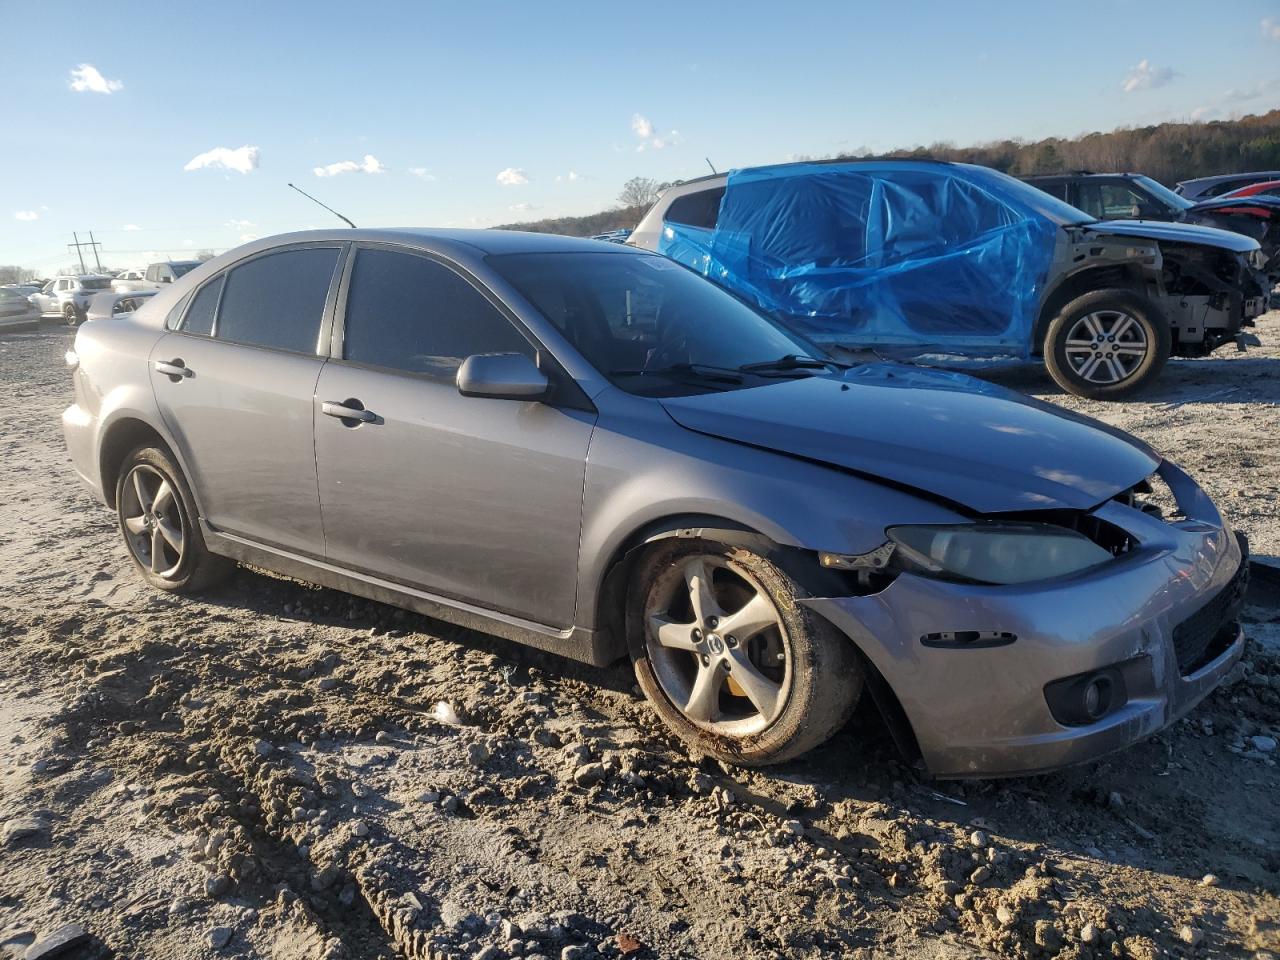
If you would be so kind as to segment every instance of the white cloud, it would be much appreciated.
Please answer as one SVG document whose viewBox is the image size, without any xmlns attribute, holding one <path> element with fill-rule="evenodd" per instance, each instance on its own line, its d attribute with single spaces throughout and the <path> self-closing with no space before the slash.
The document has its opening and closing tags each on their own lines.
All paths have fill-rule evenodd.
<svg viewBox="0 0 1280 960">
<path fill-rule="evenodd" d="M 80 92 L 92 92 L 104 94 L 110 94 L 123 88 L 123 82 L 116 80 L 107 80 L 94 65 L 84 63 L 70 71 L 70 86 L 73 91 Z"/>
<path fill-rule="evenodd" d="M 256 225 L 252 222 L 244 219 L 238 219 L 232 218 L 226 222 L 226 226 L 234 230 L 244 231 Z"/>
<path fill-rule="evenodd" d="M 142 228 L 135 224 L 125 224 L 122 228 L 123 231 L 129 232 L 133 232 L 142 230 Z"/>
<path fill-rule="evenodd" d="M 217 147 L 196 156 L 184 166 L 184 171 L 192 171 L 204 168 L 221 168 L 246 174 L 258 168 L 260 159 L 260 149 L 256 146 L 245 145 L 235 149 Z"/>
<path fill-rule="evenodd" d="M 575 170 L 570 170 L 566 175 L 557 175 L 555 179 L 558 182 L 575 182 L 586 178 Z"/>
<path fill-rule="evenodd" d="M 525 212 L 538 209 L 538 207 L 528 202 L 521 202 L 508 207 L 509 210 L 513 212 Z"/>
<path fill-rule="evenodd" d="M 39 219 L 39 215 L 36 211 L 30 210 L 21 210 L 15 212 L 14 215 L 15 219 L 22 221 L 34 221 Z"/>
<path fill-rule="evenodd" d="M 527 184 L 529 179 L 523 169 L 510 167 L 499 172 L 496 176 L 496 181 L 500 184 L 506 186 L 513 186 Z"/>
<path fill-rule="evenodd" d="M 1280 42 L 1280 21 L 1272 18 L 1266 18 L 1261 21 L 1260 25 L 1264 37 L 1270 40 Z"/>
<path fill-rule="evenodd" d="M 240 234 L 239 241 L 242 243 L 247 243 L 259 239 L 258 235 L 247 233 Z"/>
<path fill-rule="evenodd" d="M 386 167 L 371 154 L 366 154 L 361 162 L 348 160 L 313 168 L 315 175 L 319 177 L 328 177 L 350 172 L 359 172 L 373 174 L 385 172 Z"/>
<path fill-rule="evenodd" d="M 680 135 L 678 131 L 674 130 L 664 134 L 657 131 L 655 125 L 643 115 L 637 113 L 632 116 L 631 129 L 641 142 L 635 147 L 636 152 L 642 152 L 647 149 L 661 150 L 680 141 Z"/>
<path fill-rule="evenodd" d="M 1151 64 L 1149 60 L 1144 58 L 1129 72 L 1122 86 L 1124 92 L 1127 93 L 1160 87 L 1171 81 L 1176 75 L 1175 71 L 1168 67 L 1157 67 Z"/>
<path fill-rule="evenodd" d="M 421 180 L 430 182 L 434 181 L 438 178 L 431 172 L 429 168 L 421 167 L 409 168 L 409 173 Z"/>
<path fill-rule="evenodd" d="M 1195 108 L 1190 115 L 1191 120 L 1195 122 L 1200 122 L 1210 120 L 1220 116 L 1220 110 L 1215 107 L 1206 105 Z"/>
</svg>

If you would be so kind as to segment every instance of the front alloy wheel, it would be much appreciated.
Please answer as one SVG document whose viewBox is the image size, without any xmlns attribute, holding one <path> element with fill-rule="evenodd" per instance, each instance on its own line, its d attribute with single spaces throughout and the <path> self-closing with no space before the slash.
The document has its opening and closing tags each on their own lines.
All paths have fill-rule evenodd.
<svg viewBox="0 0 1280 960">
<path fill-rule="evenodd" d="M 808 594 L 769 559 L 749 550 L 704 540 L 670 539 L 652 544 L 635 564 L 627 602 L 628 637 L 639 685 L 663 721 L 698 752 L 732 763 L 759 765 L 786 761 L 822 743 L 848 720 L 863 688 L 863 668 L 851 641 L 798 601 Z"/>
<path fill-rule="evenodd" d="M 1172 349 L 1172 337 L 1168 324 L 1152 301 L 1133 291 L 1121 289 L 1103 289 L 1085 294 L 1067 303 L 1049 325 L 1043 346 L 1045 362 L 1049 373 L 1062 388 L 1075 395 L 1095 399 L 1119 399 L 1135 393 L 1153 380 L 1160 372 Z"/>
</svg>

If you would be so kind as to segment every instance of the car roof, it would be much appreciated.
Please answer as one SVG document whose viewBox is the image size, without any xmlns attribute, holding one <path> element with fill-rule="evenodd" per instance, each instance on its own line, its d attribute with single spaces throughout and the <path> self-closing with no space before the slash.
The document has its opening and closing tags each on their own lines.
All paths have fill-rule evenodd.
<svg viewBox="0 0 1280 960">
<path fill-rule="evenodd" d="M 1274 178 L 1280 178 L 1280 171 L 1246 171 L 1234 173 L 1188 179 L 1178 182 L 1177 186 L 1186 186 L 1192 184 L 1209 184 L 1238 179 L 1244 179 L 1256 177 L 1260 178 L 1265 177 L 1269 179 Z"/>
<path fill-rule="evenodd" d="M 829 158 L 793 161 L 776 164 L 766 164 L 737 167 L 723 171 L 685 180 L 673 182 L 670 187 L 685 187 L 690 185 L 715 181 L 723 181 L 733 172 L 784 169 L 791 167 L 831 165 L 849 165 L 866 164 L 870 165 L 901 164 L 905 165 L 934 164 L 941 166 L 958 166 L 954 162 L 929 158 L 899 157 L 878 158 L 874 157 L 847 157 L 845 158 Z"/>
<path fill-rule="evenodd" d="M 553 252 L 615 253 L 625 255 L 638 251 L 612 244 L 605 244 L 589 238 L 511 230 L 484 229 L 384 228 L 341 229 L 304 231 L 273 236 L 254 241 L 238 249 L 246 253 L 295 243 L 333 241 L 359 241 L 419 245 L 442 252 L 493 254 Z"/>
</svg>

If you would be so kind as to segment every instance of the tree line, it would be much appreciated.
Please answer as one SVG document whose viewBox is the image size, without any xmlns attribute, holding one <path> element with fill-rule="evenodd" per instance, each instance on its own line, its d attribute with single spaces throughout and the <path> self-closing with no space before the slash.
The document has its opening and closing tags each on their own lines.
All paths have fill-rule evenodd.
<svg viewBox="0 0 1280 960">
<path fill-rule="evenodd" d="M 877 154 L 867 150 L 822 157 L 806 156 L 802 160 L 898 158 L 931 159 L 984 165 L 1015 176 L 1072 171 L 1144 173 L 1170 186 L 1185 179 L 1254 170 L 1280 170 L 1280 109 L 1263 114 L 1213 122 L 1173 122 L 1084 134 L 1073 138 L 1048 138 L 1031 143 L 1011 138 L 960 148 L 947 141 Z M 504 225 L 498 228 L 581 236 L 586 236 L 622 228 L 634 228 L 662 189 L 669 185 L 649 178 L 634 177 L 623 186 L 616 208 L 588 216 L 559 218 Z"/>
</svg>

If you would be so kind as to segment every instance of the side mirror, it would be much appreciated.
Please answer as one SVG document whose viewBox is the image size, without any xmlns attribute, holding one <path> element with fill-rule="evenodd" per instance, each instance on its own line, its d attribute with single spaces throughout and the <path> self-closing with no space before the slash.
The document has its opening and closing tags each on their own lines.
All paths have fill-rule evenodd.
<svg viewBox="0 0 1280 960">
<path fill-rule="evenodd" d="M 536 401 L 544 399 L 550 391 L 550 380 L 527 356 L 515 353 L 473 355 L 465 359 L 457 371 L 456 382 L 460 394 L 469 397 Z"/>
</svg>

